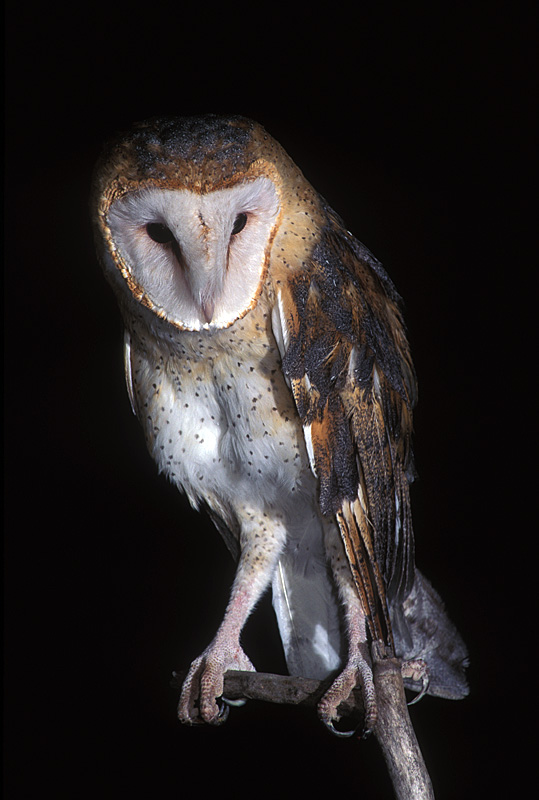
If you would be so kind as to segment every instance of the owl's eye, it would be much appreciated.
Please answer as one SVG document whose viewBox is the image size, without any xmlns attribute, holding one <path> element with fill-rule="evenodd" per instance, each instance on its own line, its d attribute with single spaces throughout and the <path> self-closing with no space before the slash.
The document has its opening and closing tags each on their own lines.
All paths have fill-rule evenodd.
<svg viewBox="0 0 539 800">
<path fill-rule="evenodd" d="M 237 214 L 231 234 L 235 235 L 241 232 L 245 226 L 247 221 L 247 215 L 244 213 Z"/>
<path fill-rule="evenodd" d="M 161 223 L 148 223 L 146 226 L 146 231 L 148 235 L 154 242 L 162 244 L 167 244 L 174 241 L 174 236 L 170 229 L 165 225 Z"/>
</svg>

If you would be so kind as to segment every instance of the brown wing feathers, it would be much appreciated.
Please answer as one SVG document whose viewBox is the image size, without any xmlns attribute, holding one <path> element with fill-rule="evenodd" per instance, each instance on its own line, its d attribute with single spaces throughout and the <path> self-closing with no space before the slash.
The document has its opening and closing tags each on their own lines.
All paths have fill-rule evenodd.
<svg viewBox="0 0 539 800">
<path fill-rule="evenodd" d="M 367 616 L 370 632 L 373 640 L 380 640 L 393 647 L 393 640 L 389 618 L 384 584 L 374 552 L 372 540 L 372 528 L 362 505 L 358 500 L 353 503 L 344 501 L 342 510 L 336 515 L 354 580 L 359 594 L 363 609 Z"/>
<path fill-rule="evenodd" d="M 291 281 L 281 299 L 285 321 L 286 334 L 283 370 L 290 381 L 320 484 L 320 502 L 323 513 L 336 514 L 350 565 L 373 637 L 393 644 L 385 594 L 388 587 L 390 598 L 408 590 L 413 576 L 413 542 L 409 506 L 407 473 L 411 473 L 411 408 L 415 395 L 415 378 L 398 306 L 398 296 L 378 261 L 340 225 L 339 219 L 330 212 L 328 224 L 312 258 L 309 270 Z"/>
</svg>

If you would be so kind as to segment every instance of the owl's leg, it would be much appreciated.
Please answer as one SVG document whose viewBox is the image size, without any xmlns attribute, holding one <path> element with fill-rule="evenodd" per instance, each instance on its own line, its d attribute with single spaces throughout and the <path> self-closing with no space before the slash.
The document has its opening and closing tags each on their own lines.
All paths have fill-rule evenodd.
<svg viewBox="0 0 539 800">
<path fill-rule="evenodd" d="M 323 696 L 318 706 L 318 716 L 330 730 L 338 735 L 350 735 L 354 732 L 342 734 L 333 726 L 339 719 L 338 706 L 347 699 L 354 689 L 361 685 L 365 709 L 364 735 L 372 731 L 376 721 L 376 701 L 372 667 L 368 644 L 366 619 L 351 575 L 342 542 L 335 526 L 329 524 L 326 529 L 325 543 L 333 574 L 345 612 L 348 653 L 346 664 L 327 692 Z"/>
<path fill-rule="evenodd" d="M 192 664 L 183 685 L 178 710 L 179 721 L 190 724 L 204 721 L 213 724 L 218 724 L 224 720 L 216 701 L 223 695 L 224 675 L 229 670 L 256 671 L 240 645 L 241 632 L 251 612 L 270 582 L 286 538 L 286 529 L 281 521 L 262 513 L 243 508 L 240 515 L 243 520 L 241 538 L 241 553 L 229 603 L 222 622 L 212 642 Z"/>
</svg>

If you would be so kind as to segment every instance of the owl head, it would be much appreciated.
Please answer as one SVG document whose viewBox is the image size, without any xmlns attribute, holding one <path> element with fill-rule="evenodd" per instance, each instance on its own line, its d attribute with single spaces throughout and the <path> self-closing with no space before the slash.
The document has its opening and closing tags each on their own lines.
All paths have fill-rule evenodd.
<svg viewBox="0 0 539 800">
<path fill-rule="evenodd" d="M 138 305 L 179 330 L 193 330 L 226 328 L 255 306 L 266 281 L 271 252 L 285 253 L 290 249 L 288 236 L 297 240 L 296 257 L 307 251 L 316 235 L 316 219 L 320 204 L 317 195 L 284 150 L 259 124 L 238 116 L 212 116 L 157 119 L 143 122 L 108 145 L 96 169 L 92 202 L 100 257 L 106 273 L 125 303 Z"/>
</svg>

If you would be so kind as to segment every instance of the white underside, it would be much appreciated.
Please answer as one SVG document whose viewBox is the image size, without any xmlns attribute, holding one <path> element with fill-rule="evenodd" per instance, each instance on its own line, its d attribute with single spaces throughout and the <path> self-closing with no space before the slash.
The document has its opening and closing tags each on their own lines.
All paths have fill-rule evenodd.
<svg viewBox="0 0 539 800">
<path fill-rule="evenodd" d="M 325 553 L 323 523 L 318 504 L 316 480 L 311 471 L 299 419 L 296 413 L 283 422 L 283 414 L 275 414 L 273 393 L 268 392 L 268 379 L 258 369 L 251 371 L 247 362 L 233 383 L 227 384 L 234 359 L 216 364 L 211 380 L 197 381 L 182 364 L 181 392 L 163 372 L 156 373 L 144 359 L 138 357 L 126 341 L 126 355 L 131 364 L 125 375 L 146 384 L 143 394 L 148 395 L 155 383 L 159 391 L 157 401 L 138 415 L 147 427 L 146 433 L 153 455 L 159 466 L 188 496 L 195 508 L 200 498 L 224 498 L 224 505 L 235 507 L 241 524 L 241 504 L 270 517 L 276 513 L 286 528 L 285 545 L 275 568 L 266 578 L 273 591 L 273 602 L 290 674 L 320 679 L 337 670 L 340 664 L 341 636 L 339 628 L 339 608 Z M 252 397 L 259 397 L 256 414 L 251 411 Z M 132 387 L 130 393 L 136 407 L 136 390 Z M 334 523 L 329 534 L 339 536 Z"/>
<path fill-rule="evenodd" d="M 331 582 L 324 569 L 310 570 L 306 573 L 295 566 L 293 557 L 285 555 L 280 560 L 272 582 L 273 604 L 277 619 L 288 668 L 290 674 L 310 678 L 323 679 L 337 670 L 341 664 L 340 650 L 341 644 L 338 609 Z"/>
</svg>

